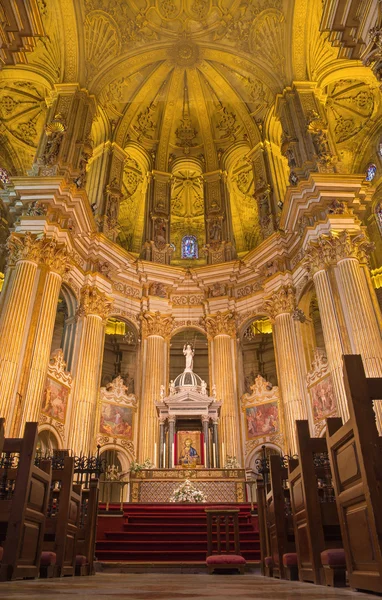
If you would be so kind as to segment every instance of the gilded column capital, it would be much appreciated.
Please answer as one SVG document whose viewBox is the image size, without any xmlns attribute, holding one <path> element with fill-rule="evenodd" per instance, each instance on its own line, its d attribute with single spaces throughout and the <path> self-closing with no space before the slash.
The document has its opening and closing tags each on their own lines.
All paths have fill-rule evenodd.
<svg viewBox="0 0 382 600">
<path fill-rule="evenodd" d="M 110 313 L 112 305 L 112 301 L 104 292 L 100 291 L 96 286 L 86 285 L 81 289 L 80 298 L 80 305 L 77 312 L 78 317 L 93 315 L 100 316 L 102 320 L 106 320 Z"/>
<path fill-rule="evenodd" d="M 341 260 L 351 258 L 357 259 L 361 263 L 367 263 L 370 254 L 374 248 L 374 243 L 370 242 L 366 234 L 363 232 L 353 235 L 346 229 L 338 234 L 321 235 L 317 241 L 311 241 L 307 247 L 303 261 L 303 265 L 308 272 L 312 275 L 331 266 L 336 264 Z"/>
<path fill-rule="evenodd" d="M 216 315 L 212 315 L 205 317 L 204 322 L 207 332 L 207 333 L 210 338 L 214 338 L 219 335 L 227 335 L 231 337 L 235 336 L 236 332 L 235 313 L 230 311 L 223 313 L 219 311 Z"/>
<path fill-rule="evenodd" d="M 49 238 L 44 235 L 34 235 L 29 232 L 24 234 L 12 233 L 7 240 L 8 260 L 8 265 L 14 265 L 19 261 L 26 260 L 45 265 L 62 276 L 70 269 L 69 262 L 70 258 L 66 247 L 53 238 Z"/>
<path fill-rule="evenodd" d="M 173 330 L 174 318 L 168 315 L 163 315 L 158 311 L 154 313 L 149 311 L 147 311 L 140 315 L 142 332 L 143 336 L 147 337 L 155 335 L 160 336 L 164 338 L 168 338 Z"/>
<path fill-rule="evenodd" d="M 264 300 L 263 307 L 264 312 L 273 320 L 279 315 L 293 312 L 296 307 L 296 302 L 295 289 L 290 283 L 282 286 L 270 296 Z"/>
</svg>

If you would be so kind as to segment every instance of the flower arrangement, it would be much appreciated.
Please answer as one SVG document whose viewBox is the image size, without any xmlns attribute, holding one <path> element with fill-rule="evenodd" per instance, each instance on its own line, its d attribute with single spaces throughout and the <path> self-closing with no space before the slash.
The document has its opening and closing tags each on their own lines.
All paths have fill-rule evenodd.
<svg viewBox="0 0 382 600">
<path fill-rule="evenodd" d="M 235 469 L 240 468 L 240 465 L 236 457 L 227 455 L 226 458 L 226 460 L 224 468 L 229 469 Z"/>
<path fill-rule="evenodd" d="M 204 503 L 207 499 L 205 495 L 201 490 L 197 490 L 193 484 L 189 480 L 185 480 L 179 487 L 175 489 L 171 497 L 170 498 L 170 502 L 181 502 L 200 503 Z"/>
<path fill-rule="evenodd" d="M 138 463 L 137 461 L 133 461 L 130 465 L 130 472 L 136 473 L 146 469 L 150 469 L 154 466 L 148 458 L 142 463 Z"/>
</svg>

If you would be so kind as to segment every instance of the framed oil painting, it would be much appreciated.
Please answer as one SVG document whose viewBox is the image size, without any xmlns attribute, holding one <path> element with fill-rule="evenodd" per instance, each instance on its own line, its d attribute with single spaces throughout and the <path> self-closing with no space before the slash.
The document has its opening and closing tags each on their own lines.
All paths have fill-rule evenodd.
<svg viewBox="0 0 382 600">
<path fill-rule="evenodd" d="M 276 400 L 275 402 L 260 404 L 256 406 L 248 407 L 245 410 L 246 424 L 246 432 L 248 440 L 257 438 L 258 436 L 271 435 L 277 433 L 279 430 L 279 425 L 278 404 Z"/>
<path fill-rule="evenodd" d="M 70 388 L 48 376 L 46 382 L 43 398 L 42 409 L 43 414 L 63 423 L 65 422 L 66 413 Z"/>
<path fill-rule="evenodd" d="M 131 407 L 123 406 L 111 403 L 102 403 L 101 407 L 100 426 L 100 433 L 116 437 L 121 437 L 131 440 L 133 435 L 133 410 Z"/>
<path fill-rule="evenodd" d="M 336 402 L 332 379 L 330 375 L 314 384 L 310 389 L 313 411 L 314 421 L 319 421 L 336 412 Z"/>
</svg>

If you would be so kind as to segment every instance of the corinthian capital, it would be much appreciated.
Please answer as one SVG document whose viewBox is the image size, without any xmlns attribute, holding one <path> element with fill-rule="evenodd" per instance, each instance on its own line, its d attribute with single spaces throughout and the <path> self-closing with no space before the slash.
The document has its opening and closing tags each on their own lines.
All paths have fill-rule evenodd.
<svg viewBox="0 0 382 600">
<path fill-rule="evenodd" d="M 147 311 L 140 316 L 142 331 L 143 336 L 147 337 L 151 336 L 156 335 L 160 336 L 164 338 L 168 338 L 171 334 L 173 327 L 174 320 L 173 317 L 167 315 L 163 315 L 158 311 L 154 313 Z"/>
<path fill-rule="evenodd" d="M 295 289 L 292 285 L 288 284 L 282 286 L 266 299 L 264 300 L 263 307 L 264 312 L 273 320 L 280 314 L 291 313 L 295 310 L 296 304 L 295 293 Z"/>
<path fill-rule="evenodd" d="M 313 275 L 317 272 L 336 264 L 341 260 L 348 258 L 354 258 L 362 263 L 366 263 L 370 254 L 374 250 L 374 245 L 368 238 L 364 232 L 355 235 L 346 230 L 337 234 L 321 235 L 317 241 L 311 241 L 306 250 L 303 264 L 308 272 Z"/>
<path fill-rule="evenodd" d="M 96 286 L 86 285 L 81 289 L 80 304 L 78 311 L 78 316 L 86 316 L 93 315 L 100 316 L 103 320 L 107 319 L 110 313 L 112 305 L 112 301 L 104 292 L 100 291 Z"/>
<path fill-rule="evenodd" d="M 209 337 L 213 338 L 219 335 L 228 335 L 231 337 L 235 336 L 236 331 L 235 316 L 233 312 L 229 311 L 225 313 L 221 313 L 220 311 L 214 316 L 207 316 L 205 319 L 205 324 L 207 331 Z"/>
<path fill-rule="evenodd" d="M 45 265 L 51 269 L 62 275 L 69 270 L 69 256 L 66 247 L 52 238 L 48 238 L 44 235 L 37 236 L 28 232 L 24 234 L 12 233 L 7 240 L 7 248 L 9 256 L 8 261 L 11 266 L 22 260 L 27 260 Z"/>
</svg>

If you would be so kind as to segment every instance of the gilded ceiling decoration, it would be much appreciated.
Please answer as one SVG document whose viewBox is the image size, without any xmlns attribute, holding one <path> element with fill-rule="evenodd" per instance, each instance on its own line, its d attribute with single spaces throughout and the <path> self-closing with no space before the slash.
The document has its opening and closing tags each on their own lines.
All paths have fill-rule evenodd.
<svg viewBox="0 0 382 600">
<path fill-rule="evenodd" d="M 368 85 L 360 81 L 354 81 L 344 80 L 330 86 L 326 104 L 328 117 L 332 125 L 332 130 L 334 134 L 336 143 L 341 143 L 346 141 L 356 135 L 365 125 L 373 113 L 375 101 L 373 92 Z"/>
<path fill-rule="evenodd" d="M 46 111 L 45 99 L 49 91 L 44 86 L 24 80 L 16 81 L 13 77 L 3 82 L 0 88 L 0 117 L 3 129 L 2 134 L 17 152 L 20 166 L 26 171 L 31 168 L 32 162 L 45 121 Z"/>
</svg>

